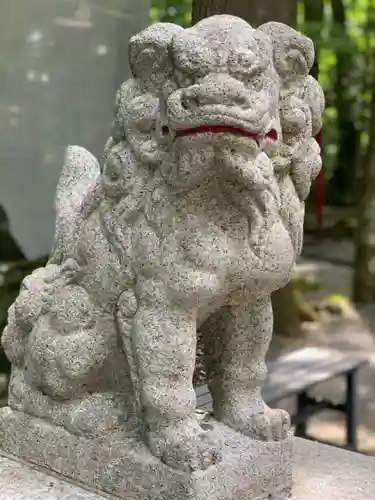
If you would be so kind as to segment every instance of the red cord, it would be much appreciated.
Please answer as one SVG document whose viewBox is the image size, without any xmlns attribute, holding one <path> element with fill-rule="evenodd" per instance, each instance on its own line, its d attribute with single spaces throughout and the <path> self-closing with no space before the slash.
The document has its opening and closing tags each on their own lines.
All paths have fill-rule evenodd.
<svg viewBox="0 0 375 500">
<path fill-rule="evenodd" d="M 236 135 L 239 135 L 255 139 L 256 140 L 262 137 L 261 133 L 254 132 L 250 132 L 241 128 L 224 125 L 204 125 L 198 127 L 176 130 L 176 137 L 181 137 L 203 133 L 228 133 Z M 264 135 L 264 137 L 273 141 L 277 141 L 277 134 L 276 130 L 272 129 Z"/>
</svg>

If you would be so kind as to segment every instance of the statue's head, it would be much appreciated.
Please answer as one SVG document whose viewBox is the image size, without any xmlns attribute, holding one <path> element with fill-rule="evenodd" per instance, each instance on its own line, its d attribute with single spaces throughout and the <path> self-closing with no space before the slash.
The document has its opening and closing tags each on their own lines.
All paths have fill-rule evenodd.
<svg viewBox="0 0 375 500">
<path fill-rule="evenodd" d="M 217 16 L 203 20 L 191 29 L 180 31 L 173 36 L 169 50 L 173 79 L 164 90 L 165 114 L 172 131 L 177 137 L 208 133 L 211 140 L 217 134 L 224 130 L 230 134 L 250 138 L 257 144 L 268 137 L 272 140 L 276 139 L 275 120 L 278 96 L 277 82 L 274 76 L 272 61 L 272 46 L 267 37 L 263 36 L 242 20 L 226 16 Z"/>
<path fill-rule="evenodd" d="M 273 53 L 272 44 L 269 37 L 252 28 L 243 20 L 230 16 L 215 16 L 202 21 L 192 28 L 184 29 L 171 24 L 155 24 L 130 40 L 130 64 L 140 96 L 131 103 L 128 97 L 123 108 L 133 125 L 131 132 L 126 134 L 127 140 L 134 144 L 141 139 L 140 127 L 144 134 L 142 152 L 162 150 L 180 159 L 182 176 L 181 181 L 187 185 L 194 180 L 212 175 L 234 176 L 233 165 L 226 167 L 226 154 L 233 156 L 233 150 L 245 161 L 256 161 L 258 155 L 276 142 L 280 131 L 278 116 L 279 81 L 273 66 Z M 186 162 L 205 167 L 189 173 L 186 169 Z M 253 184 L 254 176 L 244 175 L 244 181 Z M 135 117 L 139 117 L 136 138 L 134 134 Z M 268 159 L 263 155 L 258 161 L 265 163 Z M 156 161 L 162 159 L 160 155 L 152 159 Z"/>
<path fill-rule="evenodd" d="M 321 125 L 323 100 L 320 88 L 308 75 L 314 59 L 313 42 L 281 23 L 268 23 L 256 29 L 235 16 L 221 15 L 205 19 L 189 29 L 166 23 L 154 24 L 131 39 L 129 46 L 129 62 L 134 78 L 124 83 L 117 95 L 116 112 L 111 139 L 106 147 L 104 173 L 115 171 L 118 163 L 128 164 L 130 173 L 135 160 L 161 172 L 176 188 L 187 189 L 213 179 L 221 181 L 226 195 L 244 208 L 255 194 L 267 190 L 273 194 L 273 198 L 280 205 L 280 187 L 286 175 L 291 181 L 287 188 L 302 205 L 311 182 L 320 169 L 319 147 L 313 145 L 313 136 Z M 309 160 L 303 175 L 296 174 L 298 152 L 300 148 L 308 150 Z"/>
</svg>

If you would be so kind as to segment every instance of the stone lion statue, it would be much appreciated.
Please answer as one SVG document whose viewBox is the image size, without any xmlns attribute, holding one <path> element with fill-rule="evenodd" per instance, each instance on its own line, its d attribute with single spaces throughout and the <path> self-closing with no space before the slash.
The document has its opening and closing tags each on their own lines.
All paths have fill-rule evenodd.
<svg viewBox="0 0 375 500">
<path fill-rule="evenodd" d="M 9 409 L 43 419 L 77 436 L 96 437 L 120 428 L 137 430 L 153 454 L 170 467 L 188 472 L 204 469 L 220 460 L 221 448 L 196 417 L 196 394 L 192 384 L 198 331 L 203 336 L 215 420 L 254 440 L 283 440 L 291 430 L 287 412 L 268 408 L 261 397 L 261 386 L 266 376 L 265 356 L 271 339 L 273 325 L 270 293 L 289 282 L 293 266 L 301 250 L 305 198 L 321 167 L 320 151 L 314 137 L 321 128 L 324 100 L 321 88 L 309 74 L 314 56 L 312 41 L 281 23 L 268 23 L 255 30 L 239 17 L 213 16 L 186 30 L 169 23 L 154 24 L 130 40 L 129 57 L 133 78 L 123 84 L 117 94 L 113 127 L 100 165 L 92 155 L 80 147 L 69 147 L 56 194 L 56 236 L 49 263 L 25 279 L 18 298 L 11 308 L 2 343 L 13 367 L 9 393 Z"/>
</svg>

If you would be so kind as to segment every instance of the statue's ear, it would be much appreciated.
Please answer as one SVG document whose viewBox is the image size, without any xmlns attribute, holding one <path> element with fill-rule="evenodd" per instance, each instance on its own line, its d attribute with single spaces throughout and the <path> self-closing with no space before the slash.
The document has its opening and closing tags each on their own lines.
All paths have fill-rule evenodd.
<svg viewBox="0 0 375 500">
<path fill-rule="evenodd" d="M 314 61 L 315 54 L 314 45 L 310 38 L 302 35 L 292 28 L 282 23 L 270 22 L 260 26 L 258 30 L 269 35 L 272 40 L 274 55 L 274 64 L 276 70 L 285 81 L 295 78 L 308 76 Z"/>
<path fill-rule="evenodd" d="M 172 64 L 169 55 L 169 48 L 172 38 L 176 34 L 184 29 L 171 23 L 157 23 L 149 27 L 131 38 L 129 44 L 129 62 L 130 68 L 135 78 L 139 80 L 143 88 L 147 91 L 156 91 L 160 89 L 165 80 L 169 78 L 172 72 Z"/>
</svg>

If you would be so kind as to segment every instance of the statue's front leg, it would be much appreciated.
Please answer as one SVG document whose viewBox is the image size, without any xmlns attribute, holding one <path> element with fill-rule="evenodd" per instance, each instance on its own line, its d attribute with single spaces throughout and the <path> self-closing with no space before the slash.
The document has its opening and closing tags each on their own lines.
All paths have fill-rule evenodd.
<svg viewBox="0 0 375 500">
<path fill-rule="evenodd" d="M 196 326 L 195 315 L 172 303 L 165 297 L 162 286 L 149 280 L 140 288 L 139 307 L 133 319 L 133 328 L 132 339 L 135 363 L 137 367 L 140 401 L 148 444 L 152 452 L 168 465 L 188 472 L 207 468 L 218 460 L 220 453 L 217 444 L 210 440 L 210 434 L 201 428 L 196 417 L 196 398 L 192 383 L 196 350 Z"/>
<path fill-rule="evenodd" d="M 273 321 L 271 301 L 269 297 L 243 305 L 224 308 L 206 322 L 203 328 L 208 369 L 209 387 L 212 393 L 215 418 L 225 423 L 240 432 L 250 437 L 261 440 L 278 440 L 286 438 L 290 429 L 290 419 L 288 413 L 282 410 L 269 408 L 264 402 L 261 395 L 261 387 L 266 377 L 266 370 L 265 357 L 272 337 Z"/>
</svg>

